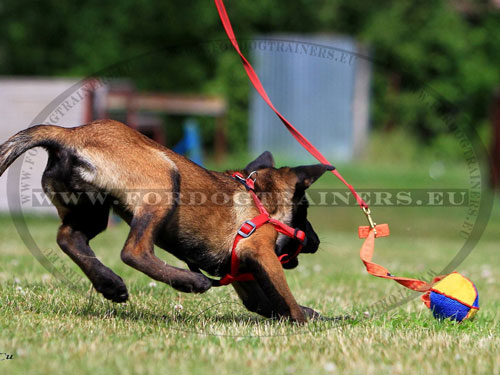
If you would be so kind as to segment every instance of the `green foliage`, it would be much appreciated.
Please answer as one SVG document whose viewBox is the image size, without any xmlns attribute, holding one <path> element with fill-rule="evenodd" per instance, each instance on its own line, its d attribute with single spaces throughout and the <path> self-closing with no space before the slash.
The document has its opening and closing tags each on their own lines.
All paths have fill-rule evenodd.
<svg viewBox="0 0 500 375">
<path fill-rule="evenodd" d="M 449 2 L 442 1 L 426 2 L 410 2 L 397 2 L 389 8 L 378 11 L 367 23 L 361 37 L 374 46 L 376 59 L 383 62 L 387 72 L 378 72 L 375 82 L 375 112 L 374 123 L 380 125 L 395 124 L 415 131 L 427 139 L 447 130 L 437 125 L 440 111 L 439 107 L 446 101 L 450 102 L 463 113 L 461 124 L 467 128 L 475 128 L 487 117 L 492 93 L 500 81 L 499 71 L 496 67 L 499 61 L 497 49 L 492 47 L 489 40 L 492 34 L 499 34 L 495 31 L 498 26 L 498 13 L 485 13 L 473 23 L 468 21 L 460 14 L 450 9 Z M 422 103 L 417 94 L 421 89 L 435 97 L 437 108 L 430 108 Z"/>
<path fill-rule="evenodd" d="M 484 126 L 487 122 L 492 91 L 500 81 L 500 15 L 498 11 L 488 10 L 467 16 L 457 11 L 449 0 L 405 1 L 385 0 L 374 2 L 358 0 L 256 0 L 252 1 L 228 1 L 227 5 L 237 36 L 242 39 L 258 34 L 283 32 L 300 33 L 336 33 L 352 35 L 370 46 L 374 60 L 374 72 L 372 118 L 374 126 L 389 129 L 399 127 L 428 141 L 446 131 L 438 118 L 447 110 L 439 107 L 445 97 L 462 112 L 461 124 L 470 129 Z M 214 4 L 210 1 L 194 0 L 187 2 L 140 0 L 65 2 L 56 1 L 32 2 L 25 0 L 4 0 L 0 6 L 0 73 L 11 75 L 44 75 L 87 76 L 120 62 L 136 57 L 128 74 L 141 89 L 183 92 L 203 92 L 224 95 L 230 104 L 228 119 L 229 143 L 234 149 L 246 146 L 247 133 L 249 85 L 236 54 L 229 49 L 219 49 L 214 41 L 226 41 Z M 422 90 L 439 93 L 437 106 L 431 108 L 422 101 L 418 93 Z M 213 123 L 203 119 L 208 125 L 206 129 L 213 130 Z M 181 47 L 172 51 L 171 46 Z"/>
</svg>

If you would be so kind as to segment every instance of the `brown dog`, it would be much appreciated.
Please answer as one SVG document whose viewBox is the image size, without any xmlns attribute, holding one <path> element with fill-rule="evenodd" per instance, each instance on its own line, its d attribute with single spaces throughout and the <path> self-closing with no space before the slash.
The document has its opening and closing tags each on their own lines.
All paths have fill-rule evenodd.
<svg viewBox="0 0 500 375">
<path fill-rule="evenodd" d="M 247 200 L 248 204 L 237 204 L 238 199 L 249 196 L 244 186 L 233 179 L 230 172 L 223 173 L 208 171 L 117 121 L 103 120 L 71 129 L 45 125 L 36 126 L 20 132 L 0 146 L 0 177 L 17 157 L 33 147 L 43 147 L 48 151 L 49 159 L 42 180 L 43 189 L 56 207 L 62 222 L 57 235 L 58 244 L 89 278 L 96 290 L 112 301 L 125 302 L 128 298 L 127 289 L 122 279 L 98 260 L 89 245 L 90 240 L 106 229 L 111 206 L 130 226 L 130 232 L 121 254 L 121 260 L 156 280 L 164 282 L 181 291 L 201 293 L 212 287 L 212 280 L 196 270 L 201 269 L 214 276 L 223 276 L 229 272 L 231 257 L 231 249 L 236 233 L 244 221 L 251 219 L 258 214 L 256 206 Z M 267 317 L 285 317 L 300 322 L 319 315 L 311 309 L 298 305 L 289 288 L 278 256 L 293 253 L 297 246 L 295 239 L 277 233 L 270 224 L 265 224 L 251 236 L 240 241 L 236 248 L 241 272 L 251 272 L 256 280 L 235 282 L 233 286 L 247 308 Z M 313 253 L 318 249 L 319 240 L 307 218 L 307 201 L 304 197 L 305 190 L 331 166 L 319 165 L 275 169 L 271 154 L 266 152 L 240 172 L 245 176 L 257 170 L 255 191 L 272 217 L 305 232 L 308 241 L 301 252 Z M 155 244 L 187 263 L 193 271 L 176 268 L 161 261 L 154 253 Z M 84 195 L 75 203 L 66 203 L 58 197 L 57 192 L 105 193 L 105 199 L 98 204 Z M 186 204 L 184 197 L 201 197 L 216 193 L 227 198 L 218 203 L 209 198 L 202 204 Z M 176 199 L 157 200 L 158 192 L 167 192 Z M 298 264 L 295 258 L 285 266 L 292 268 Z"/>
</svg>

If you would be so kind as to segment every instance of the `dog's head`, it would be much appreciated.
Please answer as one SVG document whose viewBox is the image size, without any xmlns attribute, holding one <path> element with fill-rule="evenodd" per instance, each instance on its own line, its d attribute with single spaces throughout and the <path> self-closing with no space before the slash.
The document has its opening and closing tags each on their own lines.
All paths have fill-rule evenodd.
<svg viewBox="0 0 500 375">
<path fill-rule="evenodd" d="M 297 228 L 305 232 L 307 240 L 306 244 L 300 252 L 305 253 L 313 253 L 317 251 L 320 241 L 311 224 L 307 219 L 307 212 L 309 203 L 305 194 L 307 189 L 328 170 L 333 170 L 332 166 L 321 164 L 302 166 L 290 168 L 290 167 L 275 168 L 273 158 L 270 152 L 266 151 L 245 167 L 244 173 L 249 174 L 256 171 L 255 190 L 268 210 L 271 216 L 294 228 Z M 277 255 L 287 254 L 291 255 L 295 253 L 299 244 L 297 240 L 280 234 L 276 242 L 275 250 Z M 296 258 L 284 264 L 285 269 L 295 268 L 298 264 L 298 259 Z"/>
</svg>

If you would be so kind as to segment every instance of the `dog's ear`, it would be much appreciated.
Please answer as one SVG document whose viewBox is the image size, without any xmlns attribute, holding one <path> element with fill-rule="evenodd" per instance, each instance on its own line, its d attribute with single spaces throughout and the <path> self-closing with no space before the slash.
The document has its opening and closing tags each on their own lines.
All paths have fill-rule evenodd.
<svg viewBox="0 0 500 375">
<path fill-rule="evenodd" d="M 265 151 L 258 157 L 253 161 L 248 164 L 245 168 L 245 171 L 250 172 L 265 168 L 269 168 L 274 167 L 274 160 L 272 155 L 269 151 Z"/>
<path fill-rule="evenodd" d="M 330 171 L 336 169 L 333 166 L 325 164 L 314 164 L 316 165 L 298 166 L 300 167 L 291 168 L 291 170 L 297 177 L 296 189 L 305 190 L 310 186 L 320 177 L 327 171 Z"/>
</svg>

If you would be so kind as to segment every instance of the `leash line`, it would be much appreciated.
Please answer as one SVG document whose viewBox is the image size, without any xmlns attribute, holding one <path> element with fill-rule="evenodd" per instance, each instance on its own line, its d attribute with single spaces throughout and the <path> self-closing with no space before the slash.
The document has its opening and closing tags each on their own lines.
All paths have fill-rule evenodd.
<svg viewBox="0 0 500 375">
<path fill-rule="evenodd" d="M 250 63 L 246 58 L 241 51 L 236 38 L 226 10 L 224 5 L 223 0 L 214 0 L 225 31 L 231 43 L 242 61 L 244 67 L 250 80 L 254 87 L 267 104 L 275 113 L 283 123 L 295 139 L 314 157 L 323 164 L 332 165 L 311 142 L 296 129 L 275 107 L 268 95 L 255 71 Z M 351 192 L 362 209 L 367 209 L 368 205 L 355 190 L 353 186 L 348 183 L 338 171 L 335 169 L 331 171 Z"/>
</svg>

